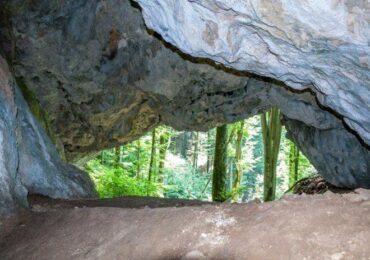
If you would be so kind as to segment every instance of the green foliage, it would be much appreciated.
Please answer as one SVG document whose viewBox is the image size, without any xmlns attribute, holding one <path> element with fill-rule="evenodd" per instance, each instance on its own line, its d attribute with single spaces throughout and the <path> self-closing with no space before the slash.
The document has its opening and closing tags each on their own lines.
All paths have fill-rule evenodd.
<svg viewBox="0 0 370 260">
<path fill-rule="evenodd" d="M 146 180 L 139 179 L 130 177 L 128 173 L 121 168 L 115 168 L 107 166 L 102 165 L 100 161 L 95 159 L 88 162 L 85 166 L 91 177 L 95 183 L 98 193 L 101 198 L 108 198 L 124 196 L 158 196 L 161 187 L 157 184 L 151 183 Z"/>
<path fill-rule="evenodd" d="M 148 181 L 148 177 L 152 146 L 152 131 L 135 141 L 116 148 L 102 151 L 98 157 L 88 162 L 85 167 L 93 179 L 101 197 L 105 198 L 134 195 L 139 196 L 152 196 L 172 198 L 211 200 L 212 196 L 212 179 L 216 138 L 216 129 L 211 129 L 207 133 L 183 132 L 178 132 L 168 127 L 161 126 L 156 129 L 154 171 L 151 181 Z M 248 201 L 256 198 L 263 199 L 263 183 L 264 155 L 262 138 L 261 121 L 257 115 L 245 121 L 243 129 L 238 121 L 228 125 L 229 131 L 227 138 L 226 182 L 225 187 L 221 192 L 222 197 L 228 201 Z M 276 197 L 278 198 L 288 189 L 289 175 L 289 149 L 291 142 L 285 138 L 286 131 L 283 129 L 277 166 L 276 181 Z M 301 152 L 299 159 L 299 178 L 304 178 L 317 172 Z M 238 170 L 237 165 L 238 131 L 244 129 L 241 141 L 241 158 L 239 166 L 242 173 L 240 187 L 234 186 Z"/>
<path fill-rule="evenodd" d="M 209 200 L 211 191 L 211 184 L 206 185 L 211 177 L 211 174 L 204 175 L 190 168 L 185 168 L 180 170 L 178 169 L 165 169 L 165 177 L 164 196 L 168 198 L 179 198 L 192 199 Z"/>
</svg>

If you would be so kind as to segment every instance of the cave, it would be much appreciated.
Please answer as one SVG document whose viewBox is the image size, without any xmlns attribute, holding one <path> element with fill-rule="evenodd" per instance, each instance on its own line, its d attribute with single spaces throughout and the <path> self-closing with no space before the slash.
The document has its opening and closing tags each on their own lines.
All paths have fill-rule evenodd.
<svg viewBox="0 0 370 260">
<path fill-rule="evenodd" d="M 91 199 L 97 196 L 93 182 L 85 172 L 78 167 L 102 150 L 132 142 L 157 126 L 166 125 L 178 130 L 202 131 L 255 116 L 275 107 L 280 109 L 288 138 L 294 142 L 326 181 L 336 187 L 355 190 L 347 195 L 330 193 L 319 197 L 293 197 L 270 203 L 253 203 L 244 210 L 233 205 L 190 205 L 180 208 L 146 209 L 125 212 L 109 207 L 98 216 L 99 206 L 84 208 L 66 202 L 68 210 L 33 213 L 25 222 L 28 226 L 44 222 L 44 229 L 54 233 L 61 247 L 50 244 L 46 247 L 49 251 L 26 249 L 16 255 L 16 245 L 4 242 L 4 259 L 20 259 L 30 254 L 35 258 L 95 258 L 141 259 L 233 259 L 302 258 L 306 257 L 330 259 L 365 258 L 370 255 L 370 249 L 366 242 L 370 237 L 370 101 L 370 50 L 369 1 L 285 1 L 237 0 L 233 1 L 187 0 L 180 1 L 162 0 L 112 0 L 38 1 L 0 0 L 0 217 L 0 228 L 7 226 L 8 219 L 21 219 L 28 207 L 27 194 L 37 194 L 56 199 Z M 140 233 L 132 242 L 119 233 L 116 241 L 88 253 L 83 247 L 73 252 L 73 242 L 61 242 L 63 237 L 58 231 L 73 232 L 85 216 L 86 220 L 76 232 L 87 232 L 89 224 L 110 221 L 122 227 L 133 225 L 127 234 Z M 237 228 L 230 233 L 224 231 L 236 222 L 244 222 L 250 231 L 239 234 Z M 300 230 L 282 220 L 268 230 L 273 217 L 304 223 Z M 116 234 L 114 224 L 97 230 L 104 236 Z M 155 228 L 156 224 L 166 226 L 172 235 L 159 239 L 162 233 Z M 143 253 L 121 251 L 144 243 Z M 314 242 L 301 241 L 313 230 L 318 234 Z M 195 219 L 193 223 L 178 227 L 175 218 L 182 220 Z M 18 223 L 12 239 L 23 236 Z M 115 251 L 121 238 L 124 249 Z M 253 241 L 247 236 L 259 233 Z M 37 233 L 36 227 L 30 227 L 29 232 Z M 37 240 L 28 243 L 37 248 Z M 71 241 L 77 241 L 81 238 L 77 234 Z M 179 241 L 178 234 L 183 234 L 183 242 Z M 40 242 L 49 239 L 39 235 Z M 142 220 L 142 229 L 135 220 Z M 70 219 L 58 219 L 58 214 Z M 297 216 L 290 215 L 297 209 Z M 288 246 L 280 246 L 283 240 Z"/>
</svg>

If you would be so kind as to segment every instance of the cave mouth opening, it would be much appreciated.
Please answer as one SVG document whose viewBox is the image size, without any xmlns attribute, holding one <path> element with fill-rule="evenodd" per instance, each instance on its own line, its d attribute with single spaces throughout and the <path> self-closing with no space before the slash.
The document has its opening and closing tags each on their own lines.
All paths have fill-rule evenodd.
<svg viewBox="0 0 370 260">
<path fill-rule="evenodd" d="M 171 199 L 213 201 L 214 184 L 213 179 L 215 175 L 214 168 L 219 166 L 214 160 L 219 160 L 216 149 L 217 143 L 217 128 L 212 128 L 206 132 L 188 131 L 178 131 L 170 127 L 162 125 L 154 129 L 132 142 L 109 149 L 102 150 L 81 166 L 89 175 L 94 182 L 100 198 L 113 198 L 129 196 L 167 198 Z M 226 137 L 225 160 L 222 189 L 224 201 L 243 203 L 255 200 L 264 200 L 264 182 L 269 181 L 264 178 L 265 153 L 266 149 L 263 135 L 262 114 L 247 119 L 225 125 L 227 129 Z M 274 195 L 272 200 L 280 198 L 285 192 L 294 191 L 294 184 L 301 180 L 317 176 L 317 171 L 295 144 L 286 137 L 287 130 L 278 120 L 281 127 L 279 134 L 279 143 L 274 181 Z"/>
</svg>

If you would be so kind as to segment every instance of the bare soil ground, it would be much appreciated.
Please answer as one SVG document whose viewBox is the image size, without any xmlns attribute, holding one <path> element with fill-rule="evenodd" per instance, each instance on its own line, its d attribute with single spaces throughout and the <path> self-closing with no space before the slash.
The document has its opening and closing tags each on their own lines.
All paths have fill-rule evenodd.
<svg viewBox="0 0 370 260">
<path fill-rule="evenodd" d="M 0 241 L 0 259 L 220 259 L 370 259 L 370 190 L 356 190 L 356 193 L 336 194 L 328 192 L 323 195 L 291 195 L 273 203 L 225 204 L 205 204 L 193 201 L 178 201 L 159 199 L 122 198 L 111 200 L 84 200 L 74 201 L 52 200 L 40 197 L 30 198 L 31 210 L 24 212 L 11 233 Z"/>
</svg>

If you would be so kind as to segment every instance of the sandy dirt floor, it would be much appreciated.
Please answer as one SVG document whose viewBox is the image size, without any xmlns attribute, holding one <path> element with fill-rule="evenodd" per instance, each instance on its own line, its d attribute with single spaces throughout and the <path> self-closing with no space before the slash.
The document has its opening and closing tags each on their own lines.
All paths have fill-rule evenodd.
<svg viewBox="0 0 370 260">
<path fill-rule="evenodd" d="M 0 241 L 0 259 L 141 259 L 330 259 L 334 260 L 345 259 L 370 259 L 370 191 L 356 189 L 356 193 L 342 194 L 325 193 L 324 195 L 291 195 L 273 203 L 223 204 L 205 204 L 195 201 L 189 201 L 157 199 L 124 198 L 109 200 L 88 200 L 72 201 L 52 200 L 40 197 L 30 197 L 31 210 L 23 212 L 11 233 Z"/>
</svg>

